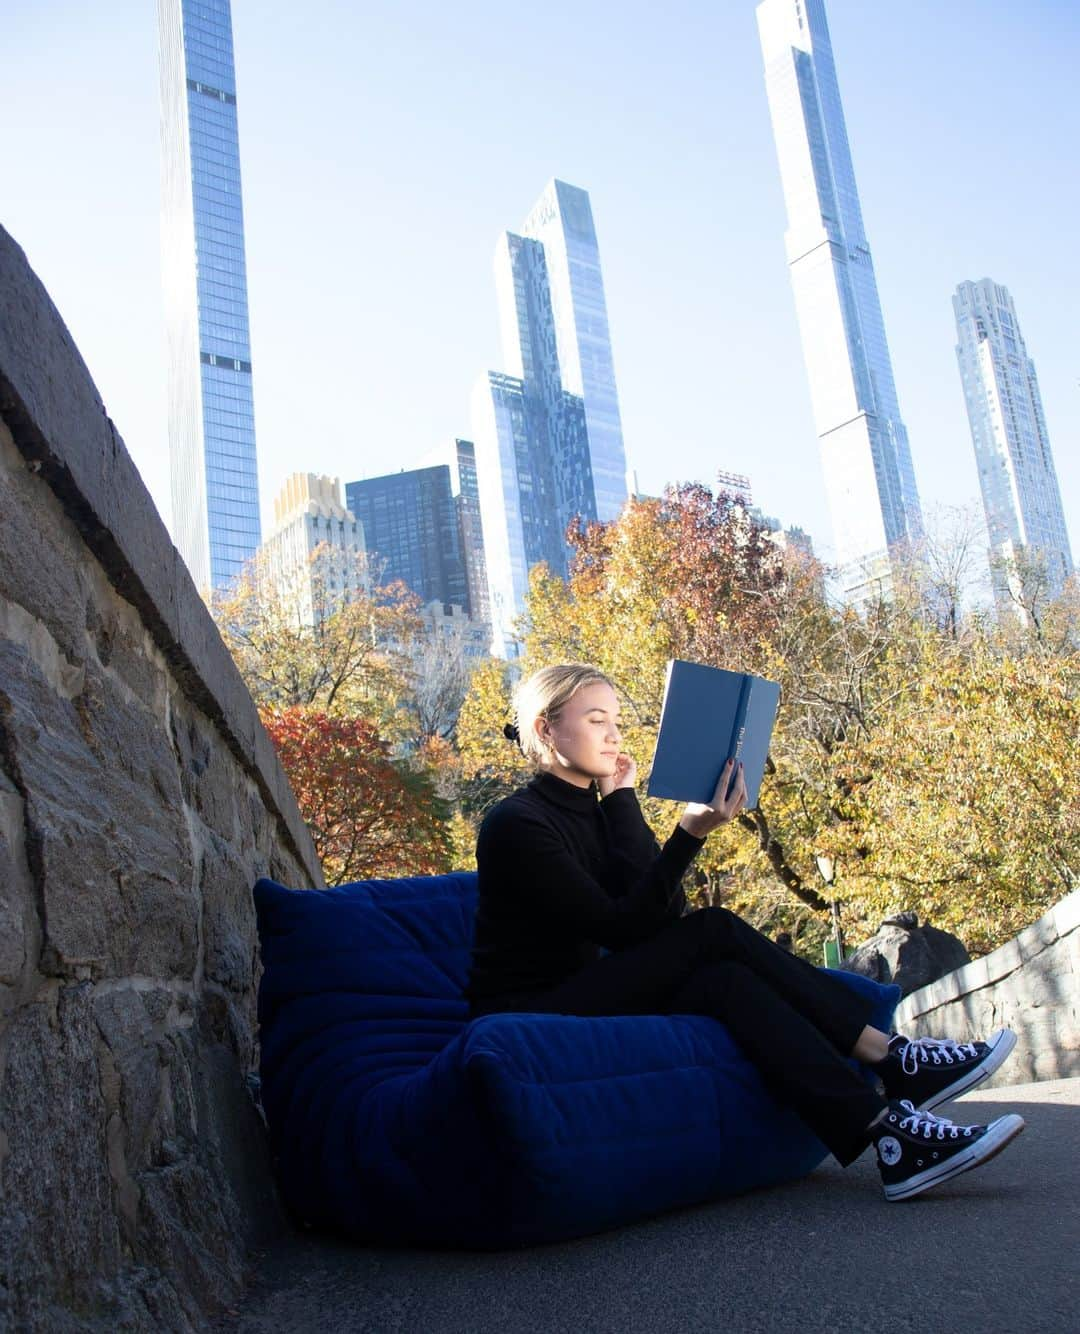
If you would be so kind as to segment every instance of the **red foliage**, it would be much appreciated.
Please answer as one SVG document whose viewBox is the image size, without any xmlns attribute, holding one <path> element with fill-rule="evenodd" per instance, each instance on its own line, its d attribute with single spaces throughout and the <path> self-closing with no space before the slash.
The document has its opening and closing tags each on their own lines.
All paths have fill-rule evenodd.
<svg viewBox="0 0 1080 1334">
<path fill-rule="evenodd" d="M 389 746 L 372 722 L 364 718 L 339 716 L 304 707 L 262 712 L 262 721 L 273 741 L 312 836 L 329 885 L 371 877 L 437 873 L 449 869 L 449 839 L 446 804 L 437 796 L 429 773 L 391 760 Z"/>
</svg>

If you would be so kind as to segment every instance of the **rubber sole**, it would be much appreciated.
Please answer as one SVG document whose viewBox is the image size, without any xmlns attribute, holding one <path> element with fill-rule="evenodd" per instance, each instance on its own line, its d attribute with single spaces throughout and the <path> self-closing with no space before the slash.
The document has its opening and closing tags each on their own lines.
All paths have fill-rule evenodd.
<svg viewBox="0 0 1080 1334">
<path fill-rule="evenodd" d="M 1009 1114 L 993 1121 L 984 1135 L 972 1146 L 938 1165 L 892 1185 L 883 1185 L 887 1201 L 898 1201 L 912 1198 L 990 1160 L 999 1154 L 1026 1127 L 1023 1118 L 1016 1114 Z"/>
<path fill-rule="evenodd" d="M 928 1099 L 918 1105 L 919 1110 L 929 1111 L 942 1104 L 972 1090 L 987 1079 L 998 1070 L 1011 1053 L 1016 1045 L 1016 1035 L 1011 1029 L 1003 1029 L 998 1040 L 986 1058 L 979 1066 L 968 1071 L 947 1087 L 935 1093 Z"/>
</svg>

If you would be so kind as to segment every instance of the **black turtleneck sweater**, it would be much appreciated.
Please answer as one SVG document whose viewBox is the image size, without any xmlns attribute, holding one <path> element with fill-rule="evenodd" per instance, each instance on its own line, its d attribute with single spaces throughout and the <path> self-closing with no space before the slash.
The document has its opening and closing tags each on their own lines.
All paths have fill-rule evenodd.
<svg viewBox="0 0 1080 1334">
<path fill-rule="evenodd" d="M 497 805 L 485 816 L 478 838 L 479 899 L 472 970 L 467 994 L 475 1011 L 522 1007 L 521 998 L 553 987 L 599 956 L 599 946 L 616 949 L 648 939 L 686 908 L 680 881 L 702 842 L 678 826 L 660 850 L 631 789 L 621 789 L 598 801 L 596 786 L 579 788 L 544 772 Z"/>
</svg>

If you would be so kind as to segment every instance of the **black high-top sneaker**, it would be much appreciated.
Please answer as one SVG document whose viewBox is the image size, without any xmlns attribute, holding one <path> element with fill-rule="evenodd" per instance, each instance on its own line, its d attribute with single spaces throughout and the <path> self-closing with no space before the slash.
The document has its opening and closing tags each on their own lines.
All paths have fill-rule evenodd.
<svg viewBox="0 0 1080 1334">
<path fill-rule="evenodd" d="M 929 1110 L 968 1091 L 984 1081 L 1001 1066 L 1015 1046 L 1016 1036 L 1010 1029 L 1001 1029 L 984 1042 L 959 1043 L 951 1039 L 909 1039 L 901 1034 L 890 1038 L 888 1057 L 873 1067 L 882 1080 L 886 1098 L 893 1100 L 908 1100 L 917 1108 Z"/>
<path fill-rule="evenodd" d="M 916 1109 L 911 1101 L 890 1102 L 884 1115 L 872 1128 L 885 1195 L 891 1201 L 908 1199 L 990 1160 L 1024 1129 L 1025 1122 L 1019 1115 L 1011 1114 L 999 1118 L 987 1125 L 961 1125 Z"/>
</svg>

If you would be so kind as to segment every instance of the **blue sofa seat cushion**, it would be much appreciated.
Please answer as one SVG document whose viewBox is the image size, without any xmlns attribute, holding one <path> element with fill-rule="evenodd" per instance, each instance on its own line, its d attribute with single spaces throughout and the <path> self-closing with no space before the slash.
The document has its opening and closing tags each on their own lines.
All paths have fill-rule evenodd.
<svg viewBox="0 0 1080 1334">
<path fill-rule="evenodd" d="M 582 1018 L 521 1013 L 489 1015 L 470 1021 L 463 993 L 468 973 L 476 897 L 475 875 L 461 874 L 362 882 L 325 891 L 288 889 L 263 878 L 254 888 L 264 968 L 259 997 L 262 1091 L 282 1193 L 297 1217 L 368 1241 L 490 1247 L 558 1240 L 584 1234 L 677 1207 L 805 1175 L 827 1151 L 791 1111 L 776 1104 L 722 1025 L 700 1016 Z M 888 1030 L 900 992 L 843 972 L 844 981 L 875 999 L 875 1024 Z"/>
</svg>

